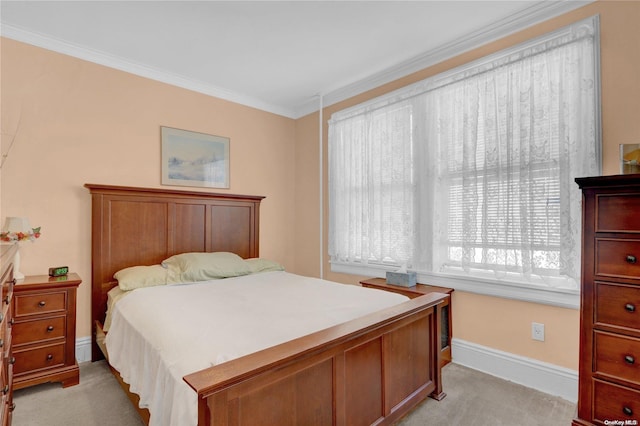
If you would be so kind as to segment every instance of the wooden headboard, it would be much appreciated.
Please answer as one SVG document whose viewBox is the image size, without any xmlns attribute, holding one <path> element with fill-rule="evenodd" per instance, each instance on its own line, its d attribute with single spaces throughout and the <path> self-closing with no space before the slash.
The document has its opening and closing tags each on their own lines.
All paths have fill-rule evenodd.
<svg viewBox="0 0 640 426">
<path fill-rule="evenodd" d="M 107 292 L 116 285 L 112 275 L 120 269 L 138 265 L 154 265 L 177 253 L 226 251 L 235 253 L 244 258 L 259 257 L 259 206 L 263 197 L 176 190 L 85 184 L 92 197 L 92 360 L 102 359 L 102 354 L 96 343 L 96 321 L 103 323 L 106 310 Z"/>
</svg>

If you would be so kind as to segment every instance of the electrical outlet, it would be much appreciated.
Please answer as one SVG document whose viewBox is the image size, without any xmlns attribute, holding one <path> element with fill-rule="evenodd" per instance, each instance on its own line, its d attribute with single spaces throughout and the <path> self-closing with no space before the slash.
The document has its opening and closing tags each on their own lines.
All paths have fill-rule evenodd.
<svg viewBox="0 0 640 426">
<path fill-rule="evenodd" d="M 545 339 L 545 335 L 544 324 L 533 322 L 532 325 L 532 338 L 533 340 L 544 341 Z"/>
</svg>

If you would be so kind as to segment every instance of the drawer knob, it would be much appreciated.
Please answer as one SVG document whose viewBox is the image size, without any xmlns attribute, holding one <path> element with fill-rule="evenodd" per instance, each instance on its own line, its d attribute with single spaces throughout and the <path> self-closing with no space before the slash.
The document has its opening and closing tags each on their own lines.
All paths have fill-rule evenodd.
<svg viewBox="0 0 640 426">
<path fill-rule="evenodd" d="M 625 415 L 629 416 L 633 415 L 633 411 L 630 407 L 624 406 L 622 411 Z"/>
<path fill-rule="evenodd" d="M 0 347 L 1 349 L 4 345 L 4 340 L 0 338 Z"/>
<path fill-rule="evenodd" d="M 14 404 L 13 402 L 9 408 L 10 412 L 13 412 L 15 410 L 16 406 L 15 402 Z"/>
<path fill-rule="evenodd" d="M 4 316 L 0 311 L 0 322 L 3 321 L 4 317 Z"/>
<path fill-rule="evenodd" d="M 631 365 L 635 363 L 635 358 L 631 355 L 626 355 L 624 358 L 624 359 L 626 363 Z"/>
<path fill-rule="evenodd" d="M 52 332 L 54 329 L 55 328 L 51 325 L 50 324 L 47 328 L 47 332 Z"/>
<path fill-rule="evenodd" d="M 634 264 L 638 261 L 637 260 L 636 256 L 630 254 L 626 256 L 626 262 L 630 264 Z"/>
<path fill-rule="evenodd" d="M 45 301 L 41 301 L 37 304 L 41 307 L 43 307 L 47 304 L 46 303 Z"/>
<path fill-rule="evenodd" d="M 13 319 L 12 317 L 9 322 L 10 325 L 14 325 L 15 321 L 14 317 Z"/>
<path fill-rule="evenodd" d="M 9 385 L 5 385 L 5 387 L 3 389 L 3 394 L 5 394 L 6 395 L 9 391 Z"/>
<path fill-rule="evenodd" d="M 8 305 L 9 303 L 9 296 L 7 295 L 4 299 L 4 301 L 3 299 L 4 303 Z"/>
<path fill-rule="evenodd" d="M 14 357 L 12 357 L 9 362 L 9 363 L 13 365 L 14 363 L 15 365 L 16 359 L 15 357 Z"/>
<path fill-rule="evenodd" d="M 625 304 L 625 310 L 632 313 L 635 312 L 635 305 L 631 304 L 632 303 L 629 303 Z"/>
<path fill-rule="evenodd" d="M 49 360 L 49 361 L 53 359 L 53 355 L 52 354 L 48 354 L 47 356 L 47 360 Z"/>
</svg>

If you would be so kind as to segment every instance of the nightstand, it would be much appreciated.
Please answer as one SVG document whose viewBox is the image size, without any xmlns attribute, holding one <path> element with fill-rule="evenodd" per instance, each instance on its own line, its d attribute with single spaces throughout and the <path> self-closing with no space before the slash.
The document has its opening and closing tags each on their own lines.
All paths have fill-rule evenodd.
<svg viewBox="0 0 640 426">
<path fill-rule="evenodd" d="M 359 282 L 363 287 L 374 288 L 392 292 L 402 294 L 410 298 L 414 298 L 434 292 L 447 294 L 450 296 L 444 303 L 441 310 L 442 314 L 441 321 L 442 326 L 441 339 L 442 361 L 441 366 L 448 364 L 451 360 L 452 313 L 451 294 L 454 290 L 450 288 L 427 285 L 418 283 L 415 287 L 405 287 L 396 285 L 388 284 L 384 278 L 371 278 Z"/>
<path fill-rule="evenodd" d="M 51 277 L 47 275 L 29 276 L 14 286 L 13 309 L 15 321 L 12 328 L 14 366 L 14 390 L 46 382 L 62 382 L 63 387 L 71 386 L 79 383 L 79 370 L 75 355 L 76 325 L 76 289 L 82 281 L 77 274 L 72 273 L 59 277 Z"/>
</svg>

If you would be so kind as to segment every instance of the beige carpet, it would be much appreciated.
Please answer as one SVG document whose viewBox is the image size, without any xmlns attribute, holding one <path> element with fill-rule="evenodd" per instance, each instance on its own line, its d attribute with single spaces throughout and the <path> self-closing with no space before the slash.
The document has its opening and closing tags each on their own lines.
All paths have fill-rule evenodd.
<svg viewBox="0 0 640 426">
<path fill-rule="evenodd" d="M 443 387 L 448 396 L 439 402 L 428 398 L 398 424 L 404 426 L 450 425 L 481 426 L 487 425 L 548 426 L 568 426 L 575 413 L 575 405 L 561 399 L 454 364 L 450 364 L 443 369 Z M 80 365 L 81 378 L 80 385 L 64 388 L 54 382 L 16 391 L 14 395 L 16 406 L 13 419 L 13 426 L 142 426 L 137 413 L 113 377 L 104 361 L 93 363 L 84 363 Z"/>
<path fill-rule="evenodd" d="M 402 426 L 436 425 L 493 426 L 505 425 L 514 426 L 569 426 L 576 413 L 576 405 L 561 398 L 556 397 L 455 364 L 449 364 L 443 368 L 443 389 L 448 395 L 439 402 L 429 398 L 422 403 L 398 424 Z"/>
</svg>

